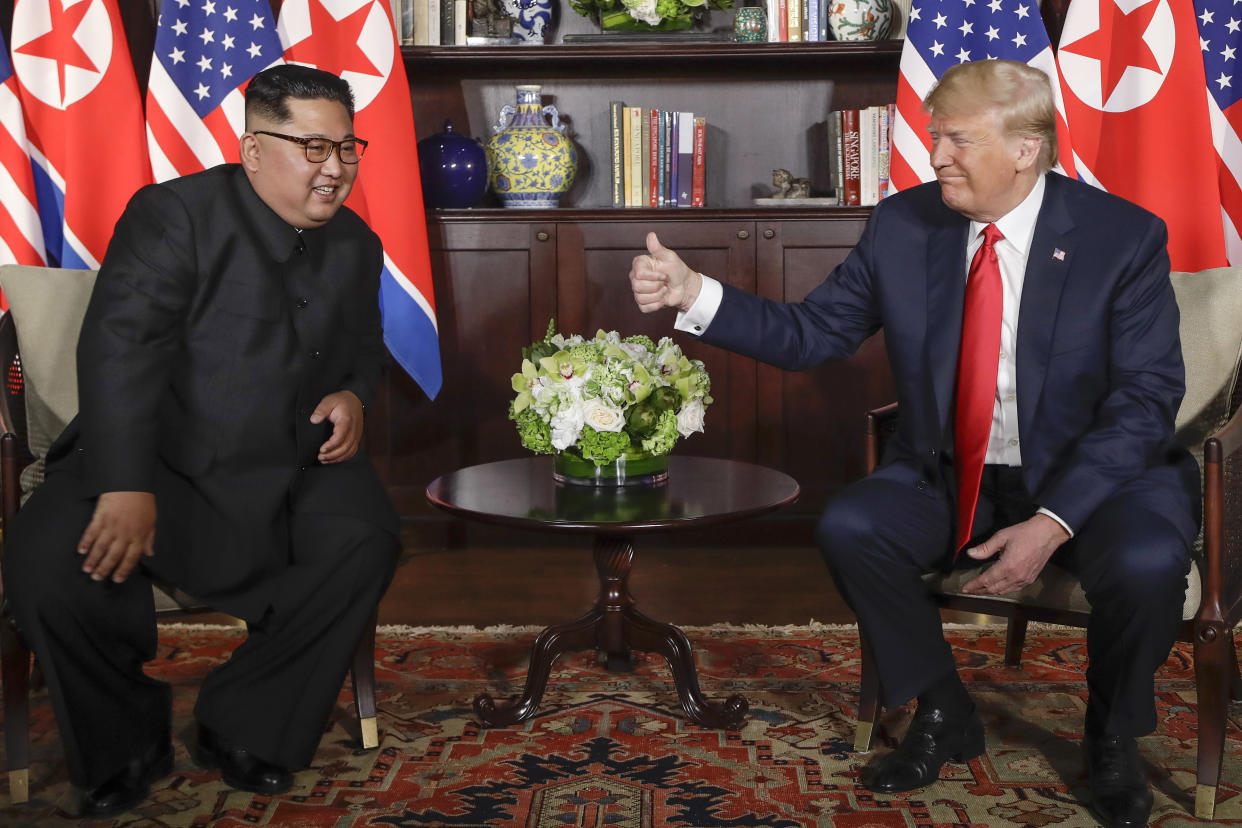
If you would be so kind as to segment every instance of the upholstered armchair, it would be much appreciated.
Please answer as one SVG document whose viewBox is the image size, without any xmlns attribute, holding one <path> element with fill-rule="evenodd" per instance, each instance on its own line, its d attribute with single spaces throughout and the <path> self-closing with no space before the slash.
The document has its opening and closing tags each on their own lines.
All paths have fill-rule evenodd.
<svg viewBox="0 0 1242 828">
<path fill-rule="evenodd" d="M 1242 268 L 1220 268 L 1193 274 L 1171 273 L 1181 315 L 1180 327 L 1188 388 L 1176 422 L 1176 438 L 1196 455 L 1203 471 L 1204 520 L 1186 595 L 1180 638 L 1193 644 L 1198 706 L 1198 737 L 1196 817 L 1212 819 L 1223 754 L 1229 700 L 1242 701 L 1242 684 L 1234 641 L 1234 629 L 1242 615 L 1242 309 Z M 960 588 L 982 570 L 978 567 L 927 576 L 925 580 L 944 608 L 1007 618 L 1006 665 L 1018 667 L 1028 621 L 1035 620 L 1085 627 L 1090 609 L 1077 578 L 1050 564 L 1035 582 L 1014 595 L 984 597 L 964 594 Z M 869 751 L 880 712 L 877 675 L 864 647 L 855 750 Z M 899 413 L 895 404 L 867 413 L 866 445 L 868 473 L 879 463 L 885 438 L 894 432 Z"/>
<path fill-rule="evenodd" d="M 0 268 L 0 284 L 11 310 L 0 319 L 0 528 L 5 531 L 26 497 L 43 481 L 43 459 L 51 443 L 77 413 L 76 345 L 97 272 L 8 265 Z M 3 683 L 5 740 L 11 801 L 17 804 L 28 800 L 29 695 L 32 655 L 11 620 L 6 602 L 0 605 L 0 678 Z M 374 622 L 358 641 L 351 668 L 360 740 L 365 749 L 379 746 L 374 693 Z M 188 613 L 207 609 L 185 593 L 168 585 L 155 585 L 156 612 Z"/>
</svg>

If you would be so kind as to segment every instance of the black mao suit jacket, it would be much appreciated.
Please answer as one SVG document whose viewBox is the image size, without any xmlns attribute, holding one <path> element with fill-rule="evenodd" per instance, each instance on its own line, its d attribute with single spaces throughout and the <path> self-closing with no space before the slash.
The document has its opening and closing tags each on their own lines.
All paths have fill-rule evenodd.
<svg viewBox="0 0 1242 828">
<path fill-rule="evenodd" d="M 1127 201 L 1050 172 L 1027 262 L 1017 332 L 1017 400 L 1023 476 L 1034 502 L 1053 511 L 1077 532 L 1103 501 L 1124 489 L 1173 521 L 1189 545 L 1198 530 L 1198 468 L 1188 453 L 1172 444 L 1174 419 L 1185 388 L 1178 311 L 1169 277 L 1166 228 L 1160 219 Z M 964 301 L 968 219 L 942 204 L 939 185 L 933 181 L 881 201 L 849 257 L 801 302 L 786 304 L 765 300 L 727 286 L 718 313 L 701 338 L 789 370 L 851 355 L 866 338 L 882 327 L 900 404 L 899 427 L 880 472 L 952 503 L 956 496 L 951 468 L 953 397 Z"/>
<path fill-rule="evenodd" d="M 280 601 L 269 580 L 289 564 L 289 515 L 300 511 L 337 514 L 365 520 L 396 534 L 397 518 L 368 458 L 361 452 L 348 462 L 325 466 L 316 463 L 317 449 L 330 435 L 330 424 L 311 425 L 308 417 L 325 394 L 348 388 L 366 404 L 375 392 L 384 355 L 378 305 L 382 252 L 379 240 L 352 211 L 343 207 L 325 226 L 297 233 L 258 198 L 240 165 L 223 165 L 199 174 L 144 188 L 134 196 L 117 226 L 100 271 L 83 326 L 78 351 L 80 412 L 49 452 L 49 474 L 65 471 L 79 475 L 85 496 L 128 490 L 155 492 L 157 505 L 156 556 L 143 562 L 155 573 L 220 609 L 253 621 Z"/>
</svg>

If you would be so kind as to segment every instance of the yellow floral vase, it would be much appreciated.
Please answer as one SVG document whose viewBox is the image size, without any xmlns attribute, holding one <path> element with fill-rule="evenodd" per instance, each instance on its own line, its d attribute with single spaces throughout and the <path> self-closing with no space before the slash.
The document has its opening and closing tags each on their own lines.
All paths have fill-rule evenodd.
<svg viewBox="0 0 1242 828">
<path fill-rule="evenodd" d="M 542 104 L 540 85 L 517 85 L 517 104 L 504 106 L 493 128 L 493 135 L 486 144 L 490 170 L 489 181 L 505 207 L 526 208 L 553 208 L 558 206 L 561 195 L 570 189 L 577 172 L 578 160 L 576 147 L 566 135 L 555 106 Z"/>
</svg>

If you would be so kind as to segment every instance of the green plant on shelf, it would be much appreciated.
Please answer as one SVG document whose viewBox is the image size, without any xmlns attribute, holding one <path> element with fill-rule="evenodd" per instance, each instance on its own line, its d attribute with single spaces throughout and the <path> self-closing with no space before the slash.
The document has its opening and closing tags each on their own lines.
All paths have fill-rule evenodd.
<svg viewBox="0 0 1242 828">
<path fill-rule="evenodd" d="M 598 20 L 602 29 L 610 31 L 670 31 L 685 30 L 692 27 L 696 18 L 702 17 L 709 9 L 726 10 L 733 8 L 734 0 L 568 0 L 574 11 L 583 16 Z"/>
</svg>

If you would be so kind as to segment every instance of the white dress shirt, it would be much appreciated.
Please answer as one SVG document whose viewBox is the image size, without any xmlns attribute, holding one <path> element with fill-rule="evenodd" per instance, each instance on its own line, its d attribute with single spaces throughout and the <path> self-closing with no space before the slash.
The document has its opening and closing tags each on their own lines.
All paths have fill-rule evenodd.
<svg viewBox="0 0 1242 828">
<path fill-rule="evenodd" d="M 991 430 L 984 463 L 1014 466 L 1021 466 L 1021 443 L 1018 431 L 1016 346 L 1020 305 L 1028 255 L 1045 190 L 1045 179 L 1040 175 L 1034 188 L 1019 205 L 995 222 L 1004 238 L 995 244 L 1002 280 L 1002 310 L 1001 349 Z M 696 335 L 701 334 L 710 324 L 717 312 L 723 296 L 721 283 L 700 273 L 702 284 L 699 295 L 690 309 L 677 315 L 675 329 Z M 983 242 L 983 231 L 987 223 L 970 221 L 964 281 L 968 278 L 969 263 Z M 1055 520 L 1073 537 L 1073 532 L 1063 520 L 1045 508 L 1037 510 Z"/>
</svg>

